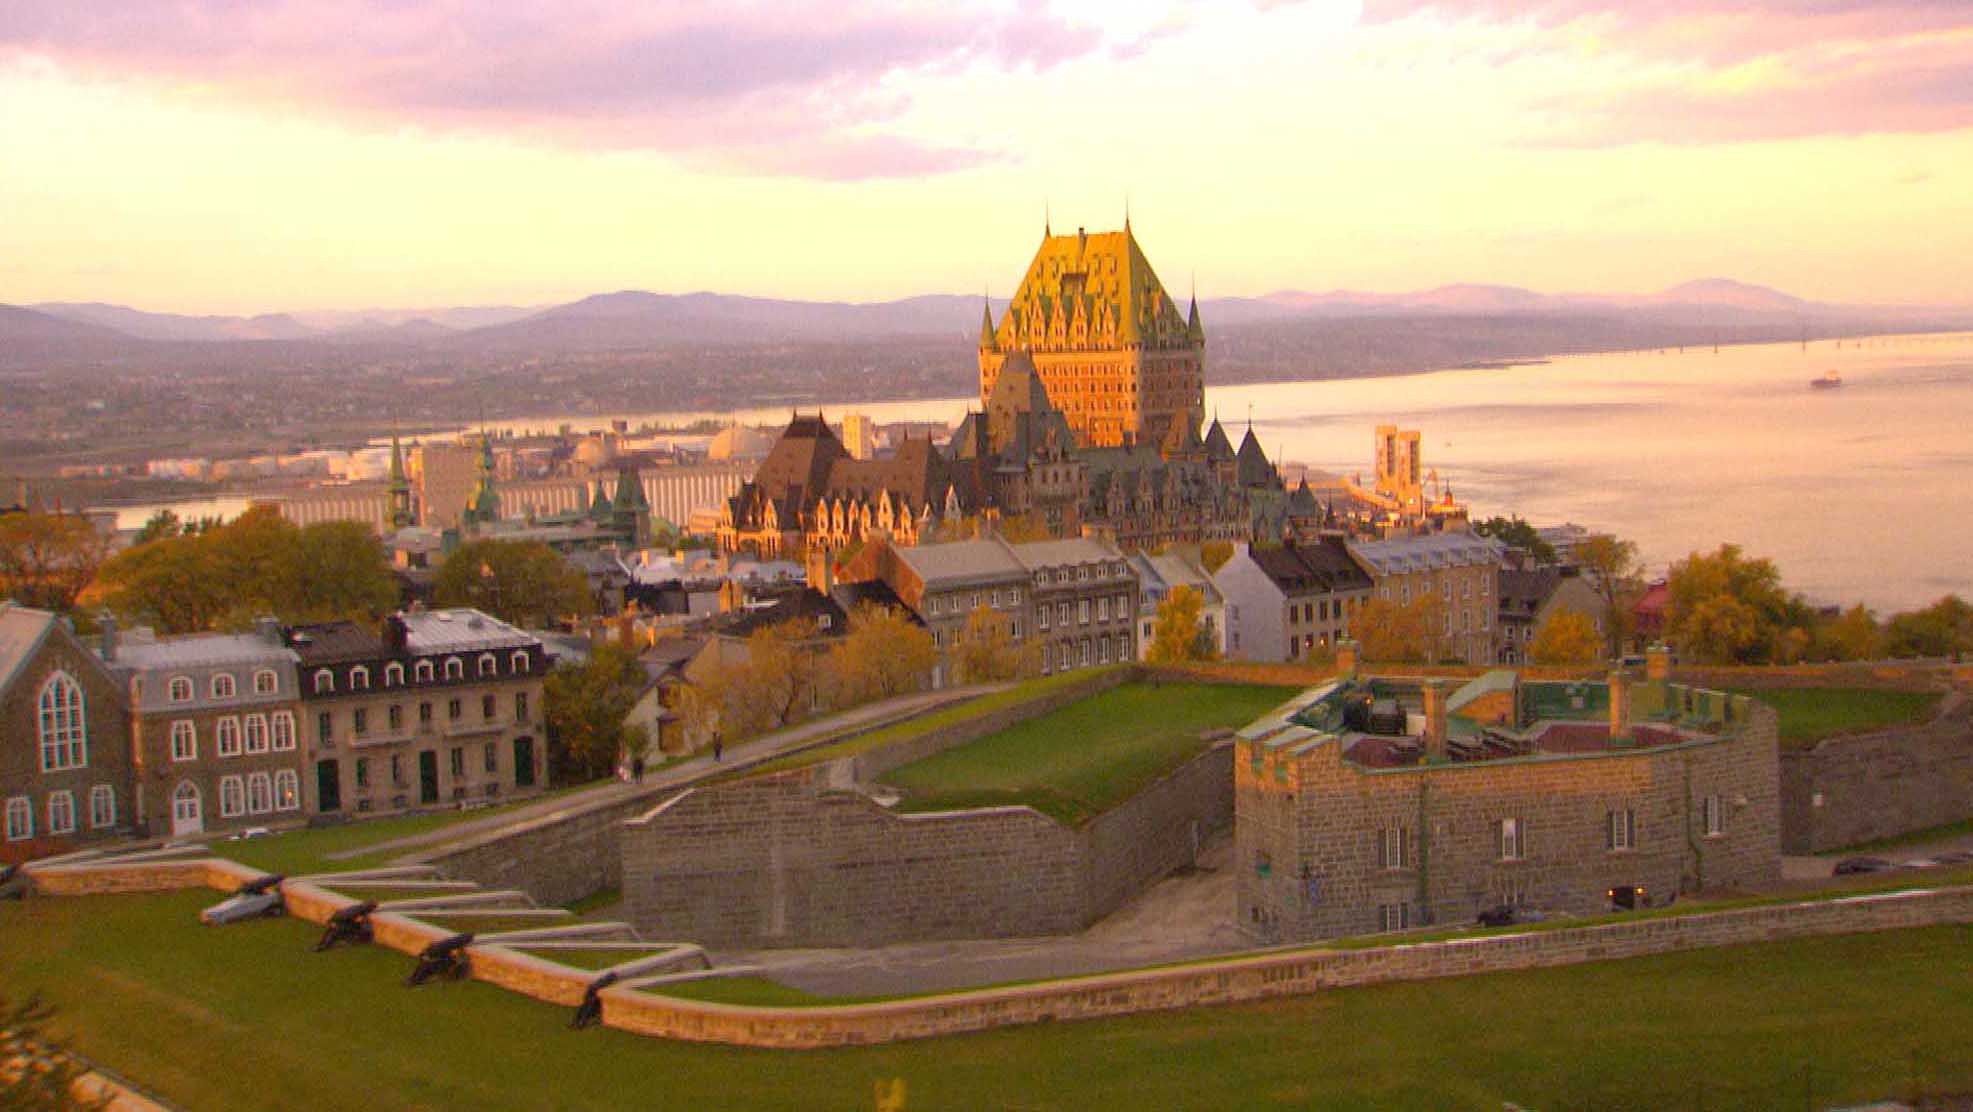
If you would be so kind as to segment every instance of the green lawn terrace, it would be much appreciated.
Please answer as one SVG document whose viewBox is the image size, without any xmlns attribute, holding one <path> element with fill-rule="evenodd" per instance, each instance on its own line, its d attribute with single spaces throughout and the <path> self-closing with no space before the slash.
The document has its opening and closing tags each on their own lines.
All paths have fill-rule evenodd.
<svg viewBox="0 0 1973 1112">
<path fill-rule="evenodd" d="M 1757 690 L 1736 688 L 1736 693 L 1751 696 L 1774 708 L 1779 716 L 1779 735 L 1783 748 L 1805 749 L 1828 737 L 1917 724 L 1930 720 L 1941 705 L 1942 693 L 1829 687 L 1775 687 Z"/>
<path fill-rule="evenodd" d="M 1737 733 L 1756 713 L 1753 697 L 1665 682 L 1637 682 L 1618 674 L 1609 680 L 1526 680 L 1515 671 L 1498 668 L 1470 678 L 1344 675 L 1310 688 L 1286 707 L 1241 729 L 1240 737 L 1297 755 L 1318 744 L 1339 743 L 1344 760 L 1369 769 L 1466 762 L 1637 751 L 1717 739 Z"/>
<path fill-rule="evenodd" d="M 1002 730 L 886 772 L 876 782 L 900 793 L 897 811 L 926 812 L 1003 805 L 1024 805 L 1074 826 L 1119 805 L 1259 715 L 1277 706 L 1292 689 L 1258 685 L 1127 682 Z"/>
</svg>

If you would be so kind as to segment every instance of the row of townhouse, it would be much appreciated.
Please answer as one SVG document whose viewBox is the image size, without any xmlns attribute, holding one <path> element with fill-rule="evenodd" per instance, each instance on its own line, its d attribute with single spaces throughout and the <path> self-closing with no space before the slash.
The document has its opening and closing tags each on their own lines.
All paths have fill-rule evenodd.
<svg viewBox="0 0 1973 1112">
<path fill-rule="evenodd" d="M 0 860 L 21 860 L 110 836 L 181 838 L 327 816 L 363 817 L 534 794 L 547 782 L 541 691 L 548 660 L 540 640 L 475 610 L 445 610 L 392 615 L 377 630 L 347 621 L 285 628 L 265 619 L 250 632 L 160 637 L 107 624 L 92 644 L 48 612 L 0 602 Z"/>
<path fill-rule="evenodd" d="M 1037 644 L 1038 667 L 1045 674 L 1134 660 L 1138 653 L 1135 628 L 1140 606 L 1140 579 L 1130 559 L 1109 539 L 1098 536 L 1014 544 L 996 536 L 952 543 L 899 546 L 880 539 L 861 550 L 844 571 L 849 581 L 882 581 L 927 628 L 940 650 L 955 649 L 971 614 L 982 607 L 1005 615 L 1009 636 L 1016 644 Z M 954 680 L 949 661 L 942 659 L 933 675 L 935 687 Z"/>
</svg>

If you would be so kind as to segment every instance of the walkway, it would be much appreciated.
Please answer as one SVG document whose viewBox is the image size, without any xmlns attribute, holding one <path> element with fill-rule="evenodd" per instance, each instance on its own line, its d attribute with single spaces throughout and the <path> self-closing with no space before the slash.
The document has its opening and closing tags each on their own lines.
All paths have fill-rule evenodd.
<svg viewBox="0 0 1973 1112">
<path fill-rule="evenodd" d="M 326 855 L 332 861 L 385 853 L 412 853 L 473 839 L 517 825 L 560 818 L 607 803 L 644 796 L 657 796 L 720 774 L 759 765 L 786 755 L 899 722 L 1006 688 L 1001 684 L 921 692 L 861 706 L 726 747 L 723 762 L 715 762 L 709 754 L 689 758 L 647 774 L 642 783 L 627 783 L 614 779 L 564 792 L 547 799 L 405 837 Z"/>
</svg>

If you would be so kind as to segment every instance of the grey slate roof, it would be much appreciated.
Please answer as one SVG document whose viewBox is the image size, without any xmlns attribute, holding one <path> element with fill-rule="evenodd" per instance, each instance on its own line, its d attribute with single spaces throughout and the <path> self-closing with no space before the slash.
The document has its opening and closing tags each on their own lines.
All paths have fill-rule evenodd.
<svg viewBox="0 0 1973 1112">
<path fill-rule="evenodd" d="M 35 653 L 48 635 L 57 619 L 52 613 L 0 601 L 0 691 L 7 690 L 17 673 Z"/>
<path fill-rule="evenodd" d="M 1501 562 L 1506 547 L 1498 540 L 1464 532 L 1451 532 L 1356 543 L 1350 546 L 1351 553 L 1380 576 L 1443 568 Z"/>
<path fill-rule="evenodd" d="M 1014 554 L 1012 546 L 1002 539 L 996 537 L 975 540 L 895 548 L 896 556 L 916 574 L 928 588 L 1026 577 L 1027 570 Z"/>
</svg>

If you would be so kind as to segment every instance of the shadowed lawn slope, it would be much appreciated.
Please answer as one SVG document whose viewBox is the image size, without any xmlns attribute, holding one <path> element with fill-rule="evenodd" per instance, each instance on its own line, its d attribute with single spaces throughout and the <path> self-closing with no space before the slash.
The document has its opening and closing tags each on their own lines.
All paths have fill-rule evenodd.
<svg viewBox="0 0 1973 1112">
<path fill-rule="evenodd" d="M 1807 748 L 1827 736 L 1929 721 L 1942 697 L 1936 693 L 1827 688 L 1777 688 L 1738 691 L 1768 704 L 1777 711 L 1779 739 L 1783 748 Z"/>
<path fill-rule="evenodd" d="M 1207 747 L 1199 733 L 1212 727 L 1240 727 L 1293 696 L 1294 688 L 1250 686 L 1128 683 L 999 732 L 888 772 L 879 781 L 904 790 L 903 811 L 924 811 L 1023 803 L 1068 823 L 1080 823 L 1117 805 Z"/>
<path fill-rule="evenodd" d="M 609 1030 L 570 1031 L 567 1012 L 474 982 L 403 989 L 411 958 L 369 946 L 310 954 L 315 928 L 283 919 L 208 930 L 193 921 L 210 892 L 0 903 L 0 982 L 10 998 L 42 991 L 84 1053 L 182 1107 L 217 1112 L 235 1109 L 870 1108 L 876 1081 L 902 1077 L 912 1110 L 1116 1106 L 1176 1110 L 1268 1107 L 1499 1108 L 1504 1100 L 1539 1108 L 1797 1108 L 1851 1102 L 1905 1092 L 1915 1065 L 1923 1077 L 1973 1082 L 1972 927 L 1947 927 L 1769 944 L 1531 972 L 1345 990 L 1279 1002 L 1020 1028 L 876 1048 L 781 1053 L 650 1040 Z"/>
</svg>

